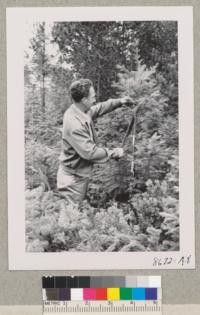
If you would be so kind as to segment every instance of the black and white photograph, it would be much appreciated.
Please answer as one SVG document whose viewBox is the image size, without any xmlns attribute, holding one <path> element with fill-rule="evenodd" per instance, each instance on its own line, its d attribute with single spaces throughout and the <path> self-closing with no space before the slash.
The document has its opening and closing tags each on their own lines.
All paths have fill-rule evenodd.
<svg viewBox="0 0 200 315">
<path fill-rule="evenodd" d="M 34 13 L 41 11 L 33 11 L 34 18 L 30 18 L 32 8 L 22 10 L 20 15 L 12 9 L 9 13 L 23 18 L 17 34 L 22 40 L 14 60 L 9 49 L 8 79 L 15 84 L 15 90 L 8 89 L 8 102 L 11 93 L 8 117 L 11 143 L 8 142 L 10 197 L 10 254 L 11 268 L 15 269 L 17 240 L 16 231 L 20 229 L 20 235 L 24 237 L 21 249 L 29 260 L 28 264 L 20 254 L 16 268 L 30 268 L 36 258 L 35 269 L 56 267 L 62 269 L 69 261 L 69 267 L 86 269 L 85 261 L 91 261 L 90 268 L 104 267 L 137 268 L 174 268 L 188 268 L 194 265 L 193 152 L 193 112 L 192 59 L 192 24 L 191 11 L 184 8 L 182 14 L 174 8 L 162 9 L 132 8 L 132 16 L 128 9 L 114 8 L 71 8 L 71 12 L 59 11 L 50 19 L 50 11 L 43 9 L 36 19 Z M 18 118 L 13 124 L 17 109 L 12 106 L 20 90 Z M 12 178 L 13 164 L 11 158 L 19 161 L 14 182 Z M 10 23 L 9 42 L 12 48 L 13 28 Z M 56 257 L 65 257 L 59 266 Z M 17 71 L 11 66 L 18 60 Z M 19 214 L 14 208 L 24 207 Z M 12 191 L 20 200 L 11 197 Z M 191 234 L 187 239 L 187 227 Z M 18 148 L 13 156 L 13 147 Z M 44 262 L 38 261 L 40 254 Z M 83 261 L 76 262 L 79 256 Z M 54 257 L 51 263 L 48 257 Z M 172 259 L 173 264 L 165 259 Z"/>
</svg>

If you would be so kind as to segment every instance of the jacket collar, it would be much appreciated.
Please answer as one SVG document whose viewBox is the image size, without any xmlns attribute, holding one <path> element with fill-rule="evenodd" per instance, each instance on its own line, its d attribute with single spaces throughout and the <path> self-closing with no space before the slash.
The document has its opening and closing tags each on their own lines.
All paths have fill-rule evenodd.
<svg viewBox="0 0 200 315">
<path fill-rule="evenodd" d="M 71 109 L 76 116 L 77 118 L 81 119 L 82 123 L 83 121 L 86 122 L 91 121 L 91 117 L 86 113 L 85 113 L 78 108 L 75 104 L 73 104 L 69 107 L 71 107 Z"/>
</svg>

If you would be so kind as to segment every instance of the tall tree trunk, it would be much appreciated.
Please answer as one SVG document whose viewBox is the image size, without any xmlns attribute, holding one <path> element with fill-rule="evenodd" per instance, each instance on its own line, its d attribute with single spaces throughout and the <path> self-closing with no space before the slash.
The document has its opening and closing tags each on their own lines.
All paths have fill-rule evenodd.
<svg viewBox="0 0 200 315">
<path fill-rule="evenodd" d="M 100 57 L 98 60 L 98 72 L 97 87 L 97 98 L 99 101 L 100 93 L 101 93 L 100 88 L 100 76 L 101 78 L 100 69 L 101 66 L 100 61 Z"/>
<path fill-rule="evenodd" d="M 45 31 L 45 23 L 43 23 L 43 48 L 42 65 L 42 109 L 43 113 L 45 113 L 46 105 L 45 95 L 46 97 L 45 92 L 46 94 L 45 88 L 45 84 L 46 68 L 45 70 L 46 64 L 46 48 Z"/>
<path fill-rule="evenodd" d="M 42 110 L 44 114 L 45 112 L 46 106 L 45 102 L 46 104 L 45 99 L 45 95 L 46 97 L 45 93 L 46 95 L 45 86 L 45 73 L 43 73 L 42 78 Z"/>
</svg>

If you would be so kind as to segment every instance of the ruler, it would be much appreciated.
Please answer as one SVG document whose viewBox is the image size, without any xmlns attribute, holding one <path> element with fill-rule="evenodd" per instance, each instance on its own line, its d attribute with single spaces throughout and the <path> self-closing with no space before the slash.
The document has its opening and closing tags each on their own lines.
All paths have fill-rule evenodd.
<svg viewBox="0 0 200 315">
<path fill-rule="evenodd" d="M 51 314 L 54 315 L 63 314 L 74 315 L 93 314 L 93 315 L 102 313 L 103 314 L 108 314 L 112 315 L 121 314 L 154 315 L 162 315 L 162 306 L 161 301 L 156 301 L 83 301 L 43 301 L 43 315 L 47 315 Z"/>
</svg>

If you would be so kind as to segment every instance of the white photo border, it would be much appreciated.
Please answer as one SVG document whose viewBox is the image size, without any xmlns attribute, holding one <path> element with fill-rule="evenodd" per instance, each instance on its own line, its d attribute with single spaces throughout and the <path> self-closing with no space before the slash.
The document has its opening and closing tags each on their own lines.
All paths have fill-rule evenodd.
<svg viewBox="0 0 200 315">
<path fill-rule="evenodd" d="M 8 240 L 9 270 L 97 270 L 142 269 L 195 269 L 195 241 L 194 218 L 194 113 L 193 68 L 193 8 L 184 6 L 132 7 L 122 7 L 48 7 L 26 8 L 7 8 L 7 123 L 8 185 Z M 173 20 L 178 22 L 178 55 L 179 71 L 178 75 L 179 85 L 179 186 L 180 190 L 179 203 L 180 225 L 180 252 L 117 252 L 113 253 L 107 252 L 70 252 L 48 253 L 29 253 L 25 251 L 25 188 L 24 125 L 24 27 L 25 23 L 41 21 L 51 22 L 56 21 L 118 21 L 116 20 L 143 21 Z"/>
</svg>

